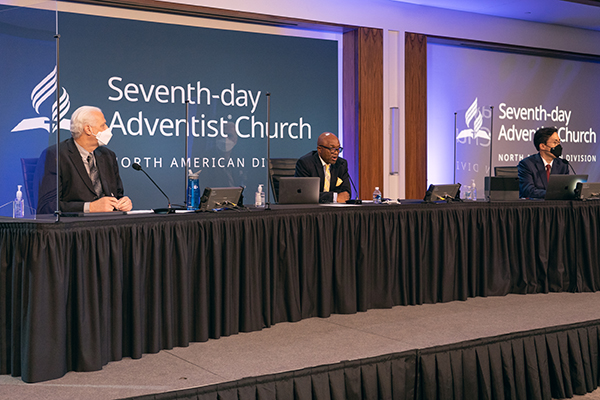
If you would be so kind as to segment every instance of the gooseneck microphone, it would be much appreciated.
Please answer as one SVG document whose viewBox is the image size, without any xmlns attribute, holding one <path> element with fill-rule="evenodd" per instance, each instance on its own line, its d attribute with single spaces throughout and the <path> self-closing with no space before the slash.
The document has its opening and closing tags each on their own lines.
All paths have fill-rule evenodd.
<svg viewBox="0 0 600 400">
<path fill-rule="evenodd" d="M 577 174 L 572 166 L 566 159 L 562 158 L 557 158 L 561 160 L 569 166 L 573 172 L 574 175 L 578 175 Z"/>
<path fill-rule="evenodd" d="M 168 202 L 168 208 L 166 209 L 155 209 L 154 212 L 157 213 L 173 213 L 176 211 L 175 210 L 171 208 L 171 203 L 169 198 L 166 194 L 158 185 L 146 172 L 141 166 L 141 165 L 137 163 L 133 163 L 132 166 L 136 171 L 142 171 L 166 198 Z"/>
<path fill-rule="evenodd" d="M 346 201 L 346 204 L 362 204 L 362 200 L 357 198 L 357 199 L 350 199 Z M 358 197 L 358 191 L 356 190 L 356 186 L 355 186 L 350 174 L 348 174 L 349 179 L 352 186 L 356 195 L 356 197 Z"/>
</svg>

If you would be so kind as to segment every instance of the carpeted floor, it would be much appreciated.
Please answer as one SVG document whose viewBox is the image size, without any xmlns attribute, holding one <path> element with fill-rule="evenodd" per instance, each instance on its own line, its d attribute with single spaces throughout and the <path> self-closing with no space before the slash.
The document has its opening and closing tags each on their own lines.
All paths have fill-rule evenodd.
<svg viewBox="0 0 600 400">
<path fill-rule="evenodd" d="M 72 372 L 59 379 L 33 384 L 25 384 L 19 377 L 0 376 L 0 399 L 83 399 L 87 400 L 112 399 L 184 389 L 268 374 L 410 350 L 460 342 L 480 338 L 553 326 L 600 319 L 600 293 L 553 293 L 536 295 L 510 295 L 503 297 L 476 298 L 465 301 L 416 306 L 407 306 L 348 315 L 334 315 L 326 319 L 314 318 L 292 323 L 282 323 L 259 332 L 245 333 L 206 342 L 145 355 L 139 360 L 126 359 L 108 364 L 100 371 L 80 373 Z M 600 389 L 596 391 L 580 399 L 600 399 Z"/>
</svg>

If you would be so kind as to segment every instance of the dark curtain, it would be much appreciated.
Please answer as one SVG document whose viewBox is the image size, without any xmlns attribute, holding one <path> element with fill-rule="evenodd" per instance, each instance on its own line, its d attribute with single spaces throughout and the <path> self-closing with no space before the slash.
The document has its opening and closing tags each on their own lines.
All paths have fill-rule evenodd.
<svg viewBox="0 0 600 400">
<path fill-rule="evenodd" d="M 0 372 L 20 376 L 28 383 L 57 378 L 69 371 L 96 371 L 110 361 L 131 357 L 241 332 L 256 331 L 280 322 L 395 306 L 463 300 L 469 297 L 556 291 L 596 291 L 600 285 L 598 248 L 600 207 L 597 202 L 522 202 L 508 203 L 422 204 L 394 206 L 370 206 L 346 208 L 312 207 L 267 211 L 139 216 L 64 218 L 58 223 L 0 221 L 0 297 L 4 300 L 0 313 Z"/>
</svg>

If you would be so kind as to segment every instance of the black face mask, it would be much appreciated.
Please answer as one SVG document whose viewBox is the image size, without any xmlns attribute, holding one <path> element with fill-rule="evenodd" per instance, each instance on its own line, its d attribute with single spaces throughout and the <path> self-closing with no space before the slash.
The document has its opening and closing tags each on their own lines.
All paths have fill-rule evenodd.
<svg viewBox="0 0 600 400">
<path fill-rule="evenodd" d="M 550 153 L 556 157 L 557 158 L 561 157 L 562 153 L 562 146 L 559 144 L 553 148 L 551 148 Z"/>
</svg>

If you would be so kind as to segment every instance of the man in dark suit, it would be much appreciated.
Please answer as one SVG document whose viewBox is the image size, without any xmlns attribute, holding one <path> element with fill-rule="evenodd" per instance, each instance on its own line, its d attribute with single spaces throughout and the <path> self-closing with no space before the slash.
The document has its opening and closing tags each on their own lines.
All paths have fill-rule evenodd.
<svg viewBox="0 0 600 400">
<path fill-rule="evenodd" d="M 338 155 L 342 150 L 338 139 L 333 133 L 325 132 L 319 136 L 317 144 L 317 150 L 306 154 L 297 161 L 295 171 L 295 176 L 300 177 L 320 177 L 320 197 L 319 199 L 321 203 L 336 202 L 343 203 L 350 199 L 351 190 L 348 172 L 347 161 Z"/>
<path fill-rule="evenodd" d="M 105 147 L 112 136 L 102 112 L 98 107 L 82 106 L 73 113 L 71 120 L 71 131 L 72 137 L 60 143 L 58 149 L 60 162 L 59 187 L 59 206 L 61 212 L 91 212 L 128 211 L 132 210 L 132 202 L 124 193 L 115 153 Z M 56 206 L 56 146 L 51 146 L 42 153 L 37 169 L 43 171 L 39 191 L 37 214 L 45 214 L 54 213 Z"/>
<path fill-rule="evenodd" d="M 534 135 L 534 144 L 538 152 L 520 161 L 518 165 L 519 187 L 519 196 L 522 198 L 545 198 L 547 186 L 550 175 L 559 174 L 569 174 L 568 163 L 559 158 L 562 154 L 562 147 L 560 143 L 560 138 L 555 127 L 538 129 Z"/>
</svg>

